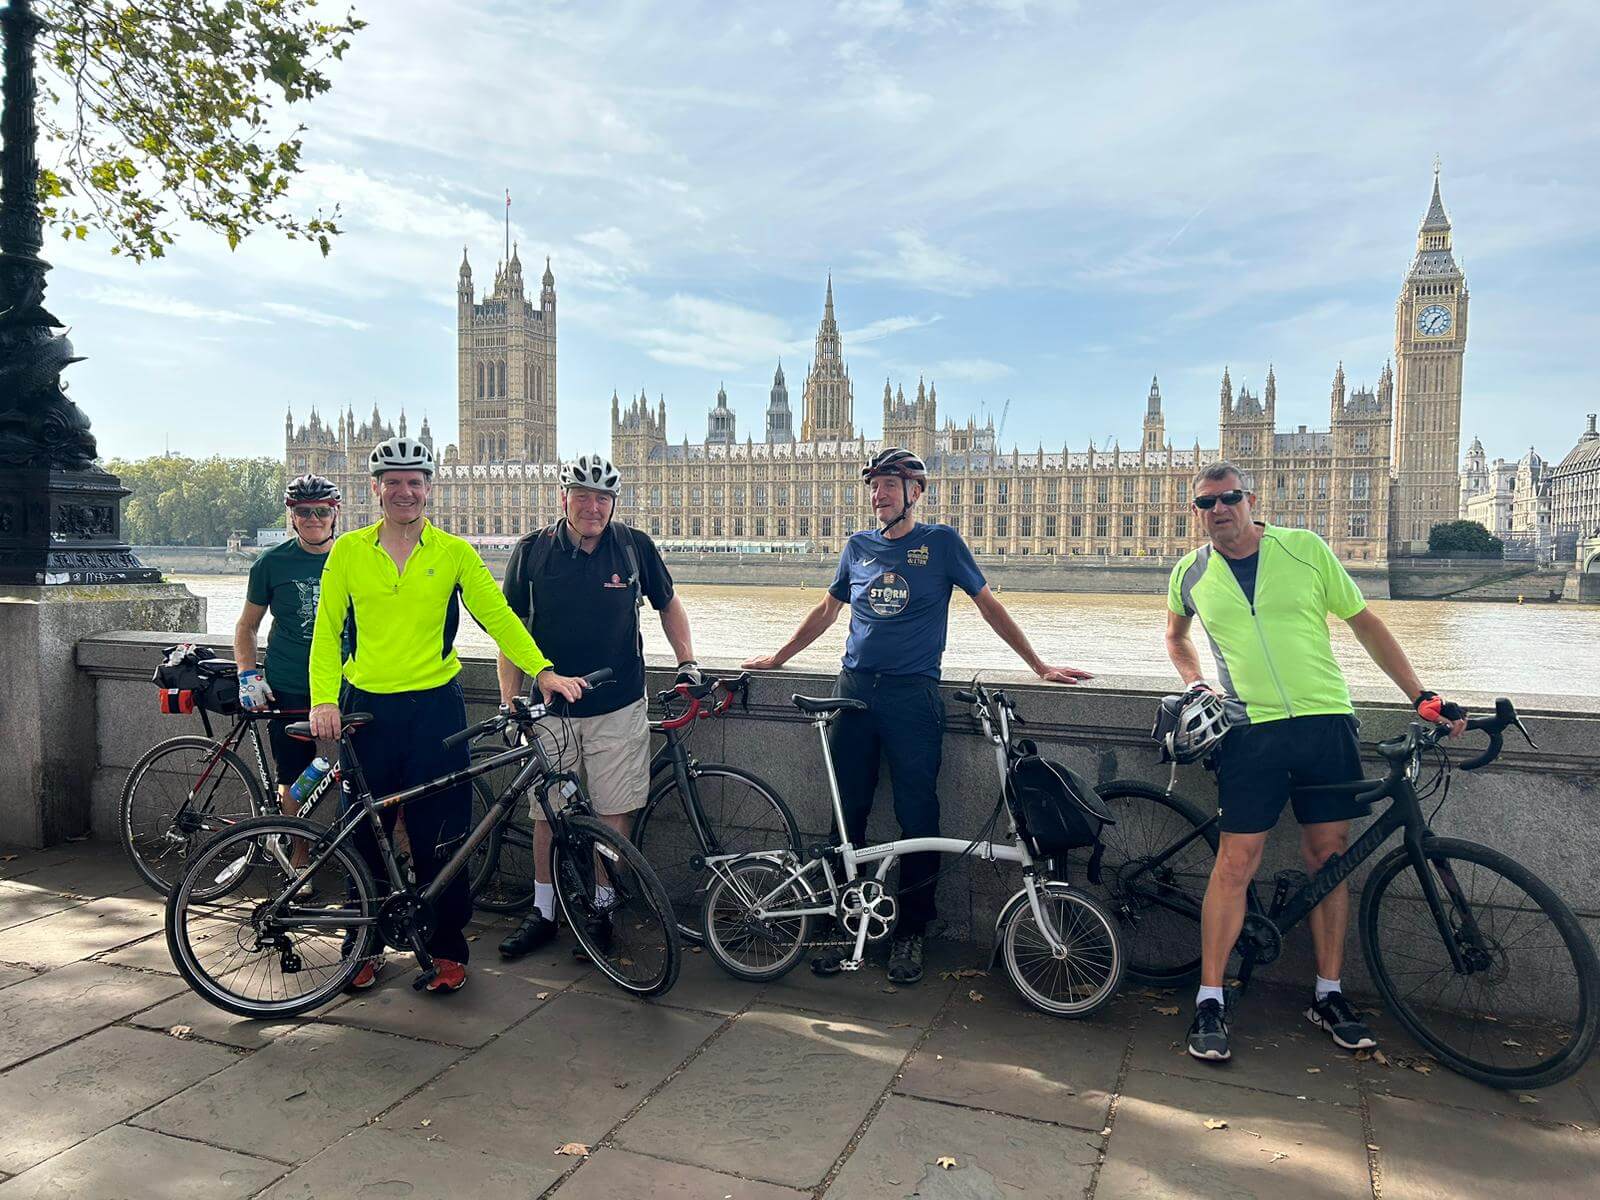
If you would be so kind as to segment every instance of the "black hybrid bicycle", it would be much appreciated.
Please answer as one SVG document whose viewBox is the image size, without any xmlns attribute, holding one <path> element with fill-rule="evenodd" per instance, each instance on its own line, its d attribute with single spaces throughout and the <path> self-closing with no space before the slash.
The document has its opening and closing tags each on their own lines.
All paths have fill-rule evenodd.
<svg viewBox="0 0 1600 1200">
<path fill-rule="evenodd" d="M 664 993 L 677 979 L 680 954 L 676 926 L 665 891 L 638 850 L 593 815 L 578 776 L 555 769 L 535 726 L 546 709 L 521 696 L 494 715 L 445 740 L 451 746 L 517 726 L 528 734 L 526 742 L 432 781 L 377 799 L 370 794 L 348 734 L 371 720 L 369 713 L 346 714 L 340 740 L 344 771 L 355 790 L 354 800 L 331 829 L 299 818 L 267 816 L 245 820 L 218 834 L 197 853 L 167 902 L 166 934 L 173 961 L 189 985 L 209 1003 L 257 1019 L 306 1012 L 333 999 L 382 945 L 414 952 L 423 971 L 413 985 L 421 989 L 434 977 L 434 961 L 426 950 L 436 898 L 462 870 L 505 813 L 532 792 L 552 827 L 555 891 L 567 924 L 596 967 L 625 991 L 646 996 Z M 430 884 L 419 890 L 412 886 L 381 821 L 382 812 L 516 764 L 516 775 Z M 351 839 L 364 821 L 373 831 L 387 876 L 381 889 Z M 311 844 L 308 866 L 294 868 L 285 847 L 301 839 Z M 608 669 L 586 677 L 591 687 L 610 677 Z M 290 732 L 309 739 L 310 724 L 296 723 Z"/>
<path fill-rule="evenodd" d="M 1255 967 L 1273 962 L 1281 953 L 1282 937 L 1397 832 L 1403 841 L 1373 867 L 1362 890 L 1358 924 L 1366 966 L 1385 1004 L 1414 1037 L 1454 1071 L 1494 1087 L 1525 1089 L 1547 1086 L 1572 1075 L 1586 1062 L 1600 1036 L 1600 961 L 1577 916 L 1552 888 L 1523 866 L 1489 846 L 1434 834 L 1420 801 L 1447 793 L 1451 763 L 1442 745 L 1448 728 L 1414 721 L 1405 734 L 1376 745 L 1389 768 L 1383 778 L 1303 789 L 1303 793 L 1353 795 L 1362 801 L 1390 803 L 1344 853 L 1329 860 L 1312 878 L 1297 870 L 1280 871 L 1265 906 L 1251 887 L 1245 924 L 1236 948 L 1236 978 L 1246 987 Z M 1118 821 L 1104 836 L 1103 892 L 1127 948 L 1129 978 L 1160 986 L 1178 986 L 1198 976 L 1201 903 L 1217 844 L 1218 817 L 1173 792 L 1135 781 L 1116 781 L 1096 789 Z M 1500 698 L 1493 716 L 1469 719 L 1468 728 L 1488 735 L 1488 748 L 1461 766 L 1472 771 L 1492 763 L 1502 750 L 1504 730 L 1513 726 L 1534 747 L 1510 700 Z"/>
<path fill-rule="evenodd" d="M 706 677 L 700 685 L 680 684 L 655 696 L 665 715 L 650 728 L 664 738 L 650 763 L 651 786 L 646 803 L 635 816 L 631 841 L 645 856 L 666 889 L 678 921 L 680 938 L 695 944 L 702 938 L 698 916 L 710 878 L 703 861 L 714 855 L 801 848 L 796 818 L 776 790 L 754 773 L 728 764 L 701 761 L 690 752 L 689 741 L 697 722 L 720 716 L 738 699 L 748 703 L 749 673 L 729 678 Z M 527 909 L 534 900 L 534 833 L 531 815 L 525 809 L 508 812 L 472 861 L 474 905 L 486 911 L 515 912 Z M 480 816 L 489 808 L 482 796 L 474 796 L 475 813 Z M 496 751 L 485 746 L 474 753 L 489 755 Z"/>
</svg>

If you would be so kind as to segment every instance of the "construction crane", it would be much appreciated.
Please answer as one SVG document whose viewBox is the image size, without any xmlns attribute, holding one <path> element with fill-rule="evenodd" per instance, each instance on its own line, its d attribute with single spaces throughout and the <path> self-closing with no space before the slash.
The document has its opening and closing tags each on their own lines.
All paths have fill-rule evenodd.
<svg viewBox="0 0 1600 1200">
<path fill-rule="evenodd" d="M 1011 398 L 1008 397 L 1004 405 L 1001 418 L 998 426 L 996 432 L 995 444 L 997 449 L 1003 444 L 1002 440 L 1005 427 L 1011 405 Z"/>
</svg>

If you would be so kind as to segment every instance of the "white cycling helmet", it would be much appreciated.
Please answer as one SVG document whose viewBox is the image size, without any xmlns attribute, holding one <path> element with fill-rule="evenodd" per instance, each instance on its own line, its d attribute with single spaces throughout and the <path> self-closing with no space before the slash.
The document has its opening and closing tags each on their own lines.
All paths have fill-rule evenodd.
<svg viewBox="0 0 1600 1200">
<path fill-rule="evenodd" d="M 1183 695 L 1169 695 L 1162 699 L 1152 734 L 1161 745 L 1167 759 L 1184 764 L 1191 763 L 1205 756 L 1233 726 L 1222 698 L 1208 689 L 1195 689 Z"/>
<path fill-rule="evenodd" d="M 620 474 L 609 460 L 598 454 L 585 454 L 572 461 L 563 463 L 560 469 L 559 482 L 564 489 L 574 486 L 604 492 L 616 497 L 620 491 Z"/>
<path fill-rule="evenodd" d="M 431 478 L 434 471 L 434 458 L 432 452 L 424 443 L 406 436 L 396 436 L 379 443 L 369 454 L 369 470 L 374 477 L 391 470 L 418 470 Z"/>
</svg>

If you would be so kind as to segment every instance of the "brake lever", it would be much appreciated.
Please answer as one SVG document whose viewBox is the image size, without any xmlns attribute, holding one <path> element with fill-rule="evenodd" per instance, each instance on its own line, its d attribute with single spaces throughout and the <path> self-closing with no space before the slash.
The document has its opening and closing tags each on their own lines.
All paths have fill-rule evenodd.
<svg viewBox="0 0 1600 1200">
<path fill-rule="evenodd" d="M 1513 724 L 1518 730 L 1532 749 L 1538 749 L 1537 743 L 1532 738 L 1520 717 L 1514 720 Z"/>
</svg>

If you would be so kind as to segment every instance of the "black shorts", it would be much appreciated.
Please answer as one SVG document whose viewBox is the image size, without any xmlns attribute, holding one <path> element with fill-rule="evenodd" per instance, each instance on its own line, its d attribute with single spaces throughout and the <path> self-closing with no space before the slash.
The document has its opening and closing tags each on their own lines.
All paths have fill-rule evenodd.
<svg viewBox="0 0 1600 1200">
<path fill-rule="evenodd" d="M 1363 777 L 1359 756 L 1358 721 L 1349 713 L 1298 717 L 1234 728 L 1225 736 L 1217 752 L 1217 770 L 1222 832 L 1261 833 L 1274 828 L 1295 787 L 1355 781 Z M 1366 816 L 1371 806 L 1345 795 L 1292 796 L 1296 819 L 1303 825 L 1341 821 Z"/>
<path fill-rule="evenodd" d="M 269 742 L 278 782 L 285 786 L 292 784 L 316 756 L 317 749 L 315 741 L 293 739 L 284 730 L 294 721 L 307 720 L 306 716 L 298 716 L 290 720 L 273 719 L 267 722 Z M 309 710 L 311 697 L 275 690 L 275 707 L 284 710 Z"/>
</svg>

